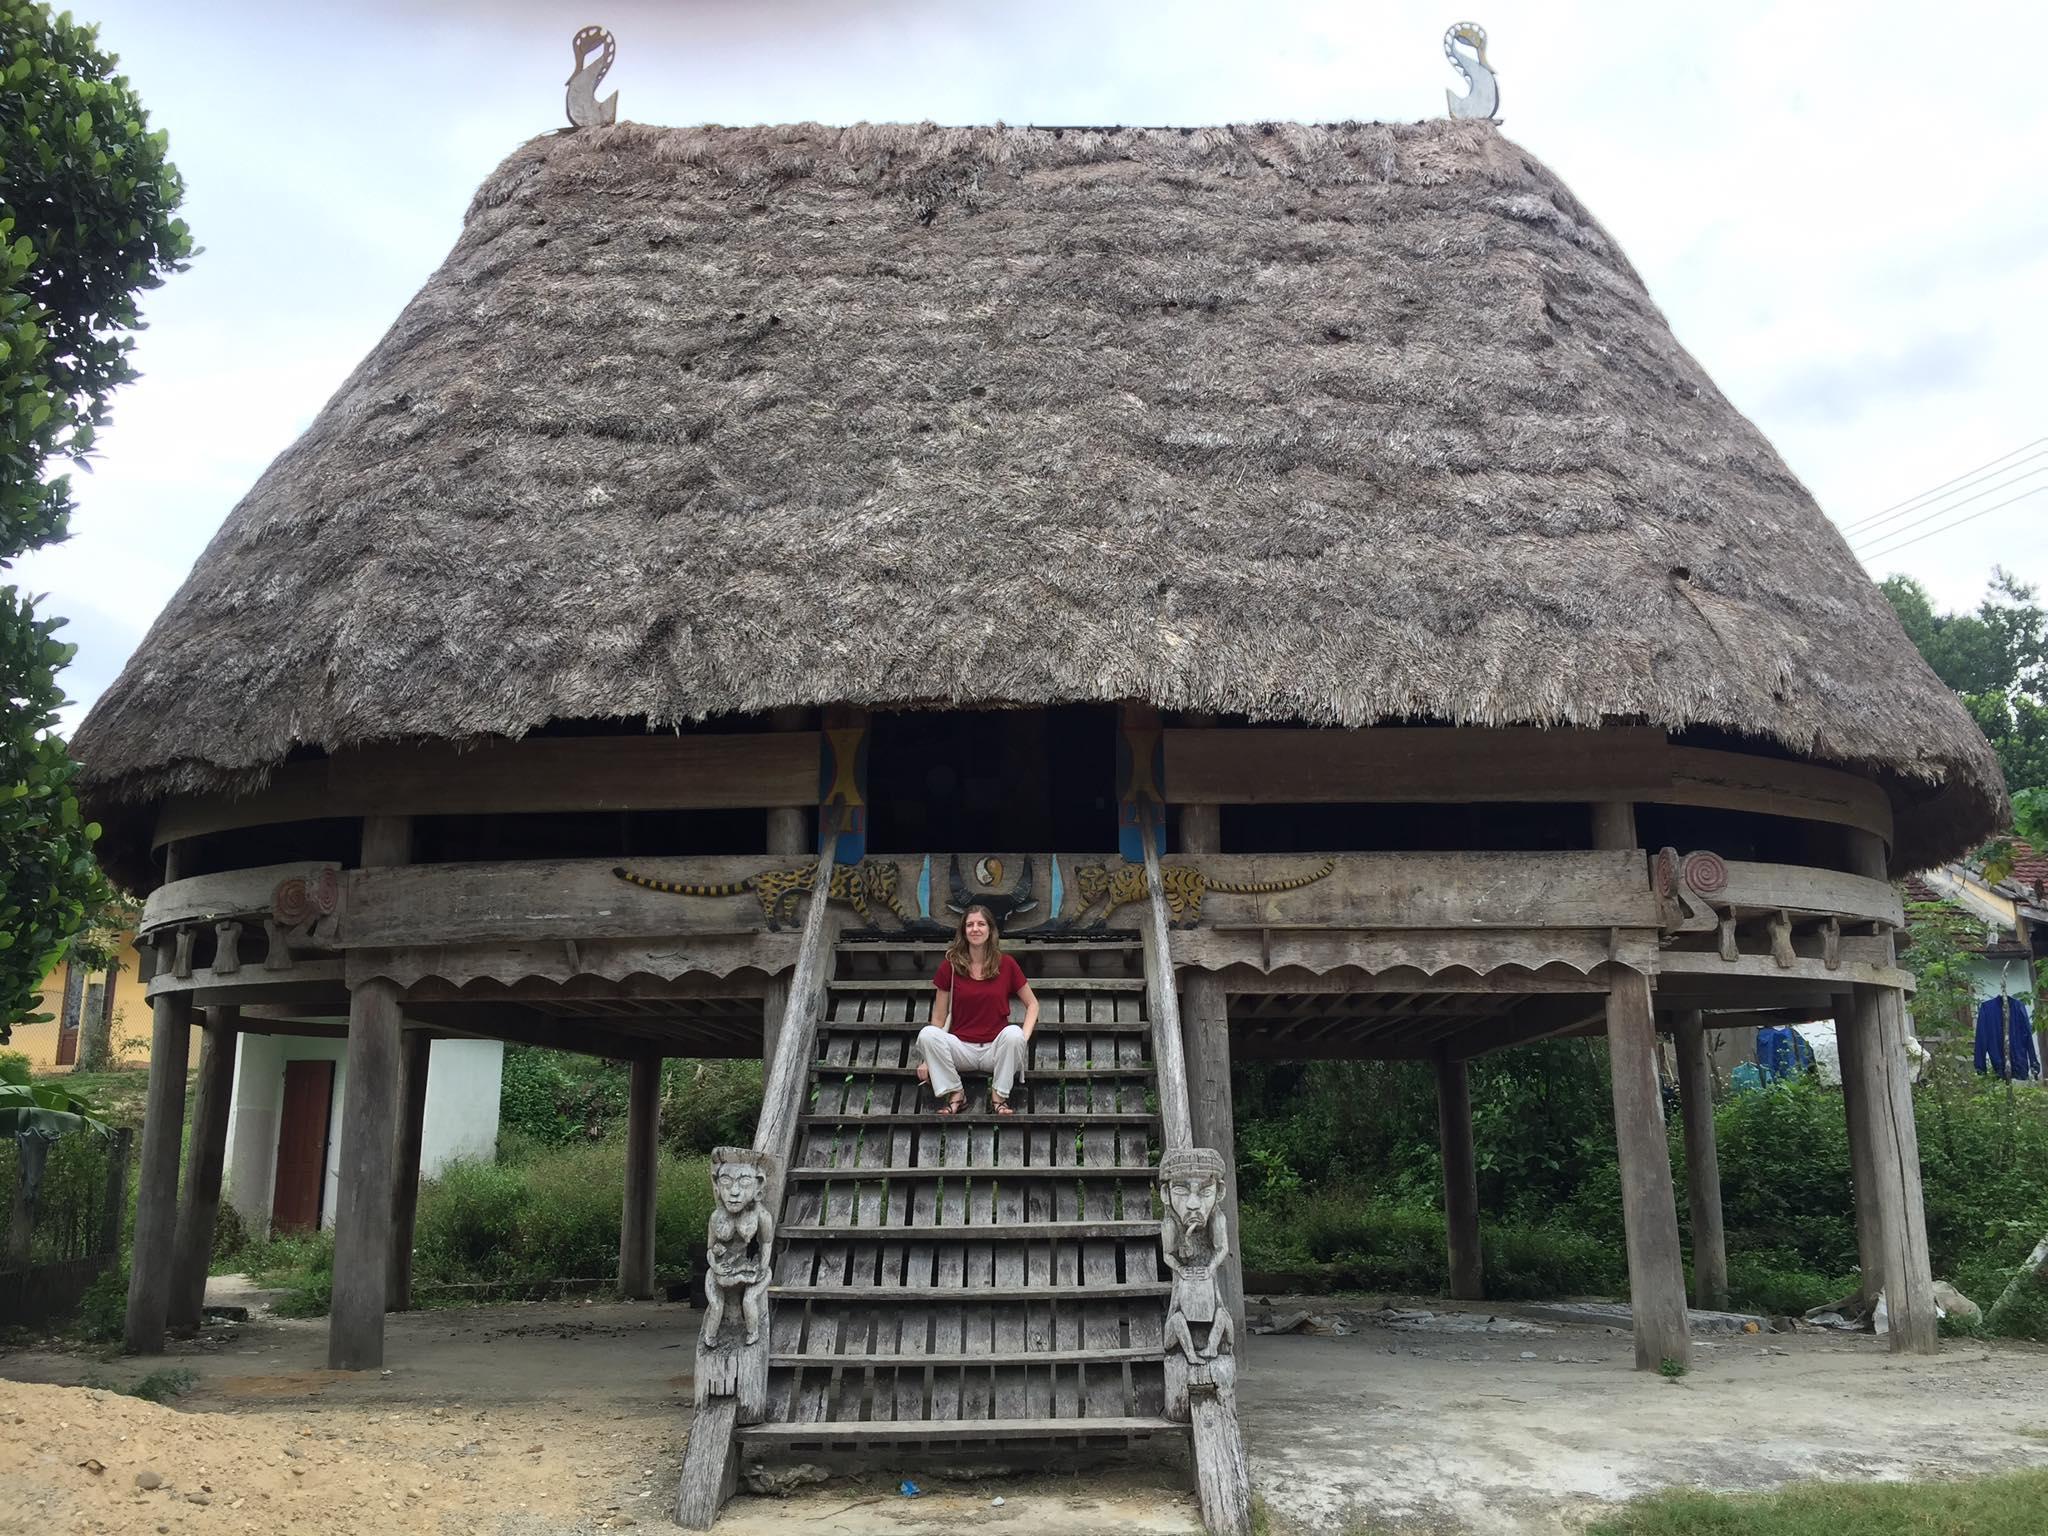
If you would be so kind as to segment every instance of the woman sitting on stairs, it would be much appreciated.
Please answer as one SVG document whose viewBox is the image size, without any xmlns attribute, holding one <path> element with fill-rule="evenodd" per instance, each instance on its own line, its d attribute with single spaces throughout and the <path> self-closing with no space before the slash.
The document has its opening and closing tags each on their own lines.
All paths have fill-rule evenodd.
<svg viewBox="0 0 2048 1536">
<path fill-rule="evenodd" d="M 991 1074 L 990 1104 L 997 1115 L 1013 1114 L 1007 1098 L 1026 1061 L 1028 1043 L 1038 1023 L 1039 1003 L 1015 959 L 1002 953 L 992 909 L 975 903 L 964 911 L 954 939 L 934 978 L 935 992 L 930 1024 L 921 1029 L 917 1045 L 922 1058 L 917 1074 L 944 1102 L 937 1112 L 942 1115 L 958 1114 L 967 1102 L 961 1075 L 970 1072 Z M 1022 997 L 1026 1014 L 1021 1026 L 1008 1022 L 1010 997 Z"/>
</svg>

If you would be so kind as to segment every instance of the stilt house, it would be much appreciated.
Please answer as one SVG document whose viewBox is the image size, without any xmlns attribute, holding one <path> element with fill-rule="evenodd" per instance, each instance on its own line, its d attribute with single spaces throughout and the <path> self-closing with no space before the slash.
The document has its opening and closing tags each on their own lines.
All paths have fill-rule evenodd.
<svg viewBox="0 0 2048 1536">
<path fill-rule="evenodd" d="M 1227 1351 L 1187 1353 L 1153 1185 L 1161 1154 L 1207 1146 L 1232 1167 L 1232 1059 L 1417 1058 L 1439 1075 L 1452 1291 L 1481 1294 L 1467 1061 L 1530 1041 L 1604 1034 L 1611 1054 L 1638 1366 L 1686 1360 L 1688 1296 L 1654 1056 L 1659 1031 L 1678 1038 L 1699 1302 L 1725 1286 L 1703 1025 L 1840 1019 L 1865 1285 L 1887 1294 L 1895 1349 L 1931 1350 L 1936 1332 L 1905 1063 L 1895 875 L 1958 854 L 2004 814 L 1996 760 L 1806 491 L 1675 339 L 1615 242 L 1557 178 L 1487 122 L 1156 129 L 590 127 L 524 144 L 478 190 L 455 250 L 311 426 L 239 503 L 76 740 L 111 870 L 146 900 L 156 1044 L 127 1329 L 138 1349 L 196 1315 L 236 1031 L 346 1026 L 347 1099 L 329 1353 L 337 1368 L 381 1363 L 386 1308 L 405 1306 L 427 1042 L 443 1036 L 530 1042 L 634 1063 L 621 1286 L 650 1293 L 658 1062 L 765 1051 L 771 1070 L 758 1140 L 776 1234 L 766 1336 L 747 1360 L 702 1358 L 683 1518 L 707 1522 L 738 1454 L 947 1441 L 1073 1443 L 1194 1429 L 1211 1523 L 1243 1527 Z M 955 910 L 991 899 L 1046 1008 L 1015 1117 L 936 1118 L 909 1054 Z M 196 1178 L 176 1190 L 187 1021 L 203 1017 Z M 1229 1188 L 1214 1271 L 1226 1312 L 1241 1308 Z"/>
</svg>

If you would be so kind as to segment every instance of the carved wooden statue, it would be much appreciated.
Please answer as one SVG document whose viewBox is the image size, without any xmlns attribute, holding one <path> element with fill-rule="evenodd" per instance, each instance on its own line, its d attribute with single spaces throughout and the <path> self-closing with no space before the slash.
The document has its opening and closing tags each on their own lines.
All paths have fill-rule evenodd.
<svg viewBox="0 0 2048 1536">
<path fill-rule="evenodd" d="M 760 1201 L 769 1179 L 770 1155 L 745 1148 L 720 1147 L 713 1154 L 714 1207 L 709 1220 L 707 1240 L 706 1309 L 701 1335 L 706 1346 L 717 1346 L 728 1309 L 736 1300 L 744 1327 L 744 1343 L 758 1344 L 765 1322 L 773 1256 L 774 1218 Z"/>
<path fill-rule="evenodd" d="M 1218 1293 L 1217 1270 L 1230 1252 L 1222 1201 L 1227 1173 L 1223 1157 L 1215 1148 L 1197 1147 L 1167 1152 L 1160 1161 L 1158 1179 L 1164 1211 L 1161 1221 L 1162 1255 L 1173 1277 L 1166 1331 L 1168 1349 L 1178 1348 L 1190 1366 L 1198 1367 L 1234 1353 L 1232 1316 Z M 1206 1339 L 1198 1345 L 1194 1329 L 1207 1325 Z"/>
</svg>

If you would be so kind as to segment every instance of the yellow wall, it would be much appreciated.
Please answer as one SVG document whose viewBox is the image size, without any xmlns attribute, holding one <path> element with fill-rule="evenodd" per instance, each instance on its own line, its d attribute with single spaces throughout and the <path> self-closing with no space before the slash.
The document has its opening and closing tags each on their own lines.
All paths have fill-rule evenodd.
<svg viewBox="0 0 2048 1536">
<path fill-rule="evenodd" d="M 138 954 L 133 946 L 134 934 L 125 934 L 120 945 L 121 967 L 115 991 L 115 1008 L 110 1035 L 115 1062 L 131 1066 L 146 1064 L 150 1058 L 152 1021 L 142 982 L 137 977 Z M 55 1060 L 68 964 L 60 962 L 44 980 L 40 997 L 31 1012 L 50 1014 L 49 1022 L 37 1024 L 16 1023 L 7 1049 L 27 1054 L 32 1072 L 55 1070 Z M 87 976 L 88 986 L 97 977 Z"/>
</svg>

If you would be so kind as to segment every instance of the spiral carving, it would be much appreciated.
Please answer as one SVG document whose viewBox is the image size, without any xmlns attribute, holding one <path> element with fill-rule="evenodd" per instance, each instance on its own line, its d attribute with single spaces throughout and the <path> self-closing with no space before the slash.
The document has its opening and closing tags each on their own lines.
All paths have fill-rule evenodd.
<svg viewBox="0 0 2048 1536">
<path fill-rule="evenodd" d="M 310 919 L 313 915 L 312 899 L 305 878 L 293 877 L 280 883 L 273 893 L 273 914 L 278 922 L 288 927 L 294 927 Z"/>
<path fill-rule="evenodd" d="M 1701 895 L 1710 896 L 1725 890 L 1728 883 L 1728 870 L 1725 861 L 1717 854 L 1706 851 L 1699 851 L 1688 855 L 1683 862 L 1681 876 L 1687 886 Z"/>
</svg>

